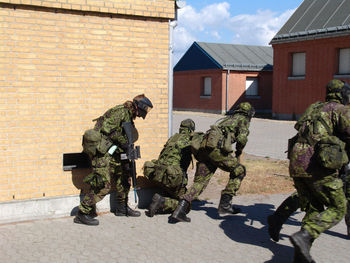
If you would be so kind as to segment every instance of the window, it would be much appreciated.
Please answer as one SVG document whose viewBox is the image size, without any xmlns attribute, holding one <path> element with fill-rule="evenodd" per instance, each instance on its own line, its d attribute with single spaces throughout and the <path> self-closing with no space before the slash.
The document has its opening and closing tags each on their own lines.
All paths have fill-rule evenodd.
<svg viewBox="0 0 350 263">
<path fill-rule="evenodd" d="M 292 77 L 305 76 L 305 62 L 306 54 L 304 53 L 293 53 L 292 56 Z"/>
<path fill-rule="evenodd" d="M 346 48 L 344 49 L 339 49 L 339 66 L 338 73 L 341 74 L 350 74 L 350 48 Z"/>
<path fill-rule="evenodd" d="M 210 97 L 211 95 L 212 90 L 211 89 L 211 81 L 212 83 L 211 77 L 204 77 L 203 80 L 203 85 L 202 89 L 201 96 Z"/>
<path fill-rule="evenodd" d="M 258 78 L 256 77 L 247 77 L 246 80 L 246 96 L 258 96 Z"/>
</svg>

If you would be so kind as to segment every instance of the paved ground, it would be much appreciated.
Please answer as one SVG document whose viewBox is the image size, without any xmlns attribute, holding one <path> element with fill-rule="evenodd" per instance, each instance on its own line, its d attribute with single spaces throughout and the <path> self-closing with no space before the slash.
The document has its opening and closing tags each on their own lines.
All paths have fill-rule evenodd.
<svg viewBox="0 0 350 263">
<path fill-rule="evenodd" d="M 182 223 L 172 224 L 168 222 L 169 215 L 158 215 L 153 218 L 148 218 L 142 209 L 142 216 L 138 218 L 116 217 L 110 212 L 99 216 L 100 225 L 95 227 L 73 224 L 73 217 L 0 225 L 0 262 L 24 262 L 28 263 L 47 262 L 132 262 L 173 263 L 182 262 L 186 263 L 227 262 L 248 263 L 273 262 L 277 263 L 292 262 L 293 249 L 288 239 L 291 234 L 299 230 L 302 213 L 296 213 L 285 225 L 283 229 L 280 242 L 275 243 L 269 239 L 267 232 L 266 219 L 284 199 L 287 195 L 247 195 L 235 197 L 233 201 L 242 209 L 242 213 L 234 216 L 218 217 L 217 210 L 218 200 L 195 202 L 189 215 L 192 219 L 192 223 Z M 293 127 L 294 122 L 282 122 L 253 119 L 251 126 L 251 133 L 246 149 L 246 153 L 281 159 L 285 159 L 286 140 L 294 134 Z M 344 221 L 342 222 L 315 241 L 311 252 L 317 263 L 335 262 L 340 263 L 350 263 L 349 242 Z M 196 121 L 197 129 L 204 131 L 221 116 L 183 113 L 174 113 L 174 131 L 178 130 L 178 125 L 183 118 L 191 117 Z"/>
<path fill-rule="evenodd" d="M 127 262 L 174 263 L 181 262 L 202 263 L 223 262 L 256 263 L 263 262 L 288 263 L 292 262 L 293 249 L 288 239 L 289 235 L 297 231 L 302 214 L 298 213 L 289 220 L 282 231 L 282 240 L 276 244 L 268 238 L 266 223 L 266 217 L 287 195 L 271 195 L 267 196 L 251 195 L 237 196 L 234 200 L 242 210 L 242 214 L 232 216 L 218 217 L 216 208 L 218 200 L 196 202 L 190 215 L 192 222 L 172 224 L 168 223 L 168 215 L 157 215 L 152 218 L 147 217 L 142 209 L 142 216 L 138 218 L 116 217 L 110 213 L 99 216 L 100 225 L 95 227 L 73 224 L 73 217 L 13 224 L 0 225 L 0 262 L 70 262 Z M 315 261 L 324 263 L 329 262 L 346 263 L 350 262 L 349 241 L 346 236 L 346 230 L 344 220 L 342 222 L 316 240 L 311 251 Z"/>
<path fill-rule="evenodd" d="M 286 159 L 286 154 L 285 152 L 287 148 L 288 139 L 296 134 L 294 127 L 295 122 L 291 121 L 282 121 L 253 118 L 250 125 L 250 134 L 248 138 L 248 142 L 244 150 L 246 153 L 259 156 L 280 159 Z M 197 131 L 205 131 L 218 120 L 225 116 L 216 114 L 211 114 L 188 112 L 182 112 L 178 111 L 173 113 L 173 133 L 178 132 L 180 123 L 183 119 L 192 118 L 195 122 Z"/>
</svg>

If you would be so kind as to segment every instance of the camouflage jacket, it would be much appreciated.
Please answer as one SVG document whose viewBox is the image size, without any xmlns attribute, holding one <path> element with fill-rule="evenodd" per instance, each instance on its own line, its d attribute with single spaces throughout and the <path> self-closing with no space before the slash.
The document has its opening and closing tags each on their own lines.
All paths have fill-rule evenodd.
<svg viewBox="0 0 350 263">
<path fill-rule="evenodd" d="M 170 137 L 164 146 L 158 158 L 158 162 L 160 165 L 173 166 L 180 166 L 182 171 L 187 171 L 189 165 L 192 159 L 191 152 L 191 134 L 185 129 L 180 129 L 180 133 L 177 133 Z"/>
<path fill-rule="evenodd" d="M 231 136 L 231 142 L 234 143 L 236 142 L 236 151 L 241 153 L 243 149 L 248 141 L 249 130 L 250 122 L 248 117 L 242 114 L 236 114 L 225 117 L 222 121 L 219 122 L 218 126 L 223 132 L 224 130 L 224 137 Z"/>
<path fill-rule="evenodd" d="M 132 103 L 128 101 L 122 105 L 118 105 L 108 110 L 103 116 L 99 117 L 96 124 L 94 129 L 99 130 L 103 134 L 107 136 L 113 143 L 119 146 L 128 143 L 127 138 L 125 133 L 122 127 L 123 122 L 133 122 L 134 111 L 132 107 Z"/>
<path fill-rule="evenodd" d="M 295 127 L 298 131 L 296 138 L 296 142 L 291 149 L 290 155 L 290 163 L 289 168 L 291 177 L 310 177 L 325 172 L 324 169 L 320 168 L 315 158 L 312 158 L 315 152 L 315 144 L 322 138 L 326 136 L 333 135 L 337 137 L 346 144 L 346 151 L 349 156 L 350 150 L 350 107 L 336 102 L 328 102 L 324 103 L 318 102 L 311 105 L 308 108 L 295 125 Z"/>
</svg>

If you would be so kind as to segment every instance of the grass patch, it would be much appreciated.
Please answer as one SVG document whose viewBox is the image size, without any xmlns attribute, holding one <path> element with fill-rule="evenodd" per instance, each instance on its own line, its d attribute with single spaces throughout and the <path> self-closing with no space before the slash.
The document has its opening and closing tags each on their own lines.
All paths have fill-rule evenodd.
<svg viewBox="0 0 350 263">
<path fill-rule="evenodd" d="M 264 194 L 285 193 L 289 193 L 295 190 L 294 188 L 292 179 L 290 178 L 288 169 L 289 161 L 285 160 L 277 160 L 269 158 L 250 156 L 252 155 L 246 155 L 243 159 L 242 164 L 247 168 L 247 174 L 242 183 L 238 193 L 239 195 L 248 194 Z M 210 181 L 208 186 L 200 196 L 200 199 L 204 200 L 205 199 L 220 198 L 220 193 L 225 187 L 229 178 L 229 173 L 218 169 Z M 189 171 L 189 186 L 193 183 L 194 168 L 193 170 Z"/>
</svg>

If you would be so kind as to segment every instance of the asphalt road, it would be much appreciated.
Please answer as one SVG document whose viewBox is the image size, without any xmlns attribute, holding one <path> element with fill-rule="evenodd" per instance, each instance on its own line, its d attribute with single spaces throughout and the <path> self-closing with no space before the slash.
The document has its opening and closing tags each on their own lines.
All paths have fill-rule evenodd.
<svg viewBox="0 0 350 263">
<path fill-rule="evenodd" d="M 286 154 L 288 139 L 295 135 L 296 131 L 294 128 L 295 121 L 282 121 L 265 119 L 253 118 L 250 125 L 250 132 L 247 145 L 244 149 L 244 152 L 253 155 L 283 160 L 288 158 Z M 224 117 L 223 115 L 192 112 L 176 111 L 173 115 L 173 134 L 177 132 L 180 124 L 183 119 L 190 118 L 194 120 L 196 124 L 196 130 L 204 132 L 210 128 L 210 125 L 215 124 L 215 122 Z"/>
</svg>

